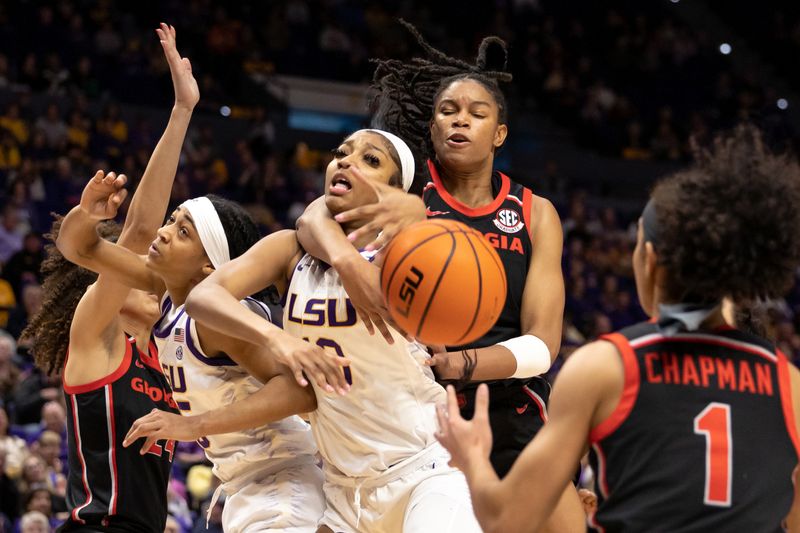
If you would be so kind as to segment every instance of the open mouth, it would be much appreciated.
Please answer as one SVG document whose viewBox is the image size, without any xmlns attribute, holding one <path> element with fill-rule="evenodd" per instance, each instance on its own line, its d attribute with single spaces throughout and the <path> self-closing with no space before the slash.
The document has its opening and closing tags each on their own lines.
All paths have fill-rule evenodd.
<svg viewBox="0 0 800 533">
<path fill-rule="evenodd" d="M 347 178 L 342 175 L 335 175 L 331 183 L 330 188 L 331 192 L 338 193 L 342 194 L 348 192 L 352 189 L 352 184 Z"/>
<path fill-rule="evenodd" d="M 156 242 L 152 243 L 148 250 L 148 255 L 152 257 L 160 255 L 155 243 Z"/>
<path fill-rule="evenodd" d="M 468 137 L 460 133 L 454 133 L 447 138 L 448 143 L 458 145 L 466 144 L 470 141 Z"/>
</svg>

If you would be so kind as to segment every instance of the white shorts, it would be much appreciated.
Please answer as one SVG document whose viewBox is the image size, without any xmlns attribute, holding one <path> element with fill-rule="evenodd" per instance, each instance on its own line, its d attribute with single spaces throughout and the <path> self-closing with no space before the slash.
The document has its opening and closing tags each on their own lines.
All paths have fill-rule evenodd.
<svg viewBox="0 0 800 533">
<path fill-rule="evenodd" d="M 226 499 L 222 517 L 223 530 L 227 533 L 248 533 L 260 531 L 279 531 L 289 533 L 315 533 L 325 505 L 322 489 L 323 476 L 321 468 L 315 463 L 310 463 L 306 461 L 255 475 L 235 491 L 230 488 L 231 484 L 225 485 Z"/>
<path fill-rule="evenodd" d="M 324 486 L 326 508 L 320 523 L 339 533 L 480 533 L 481 529 L 474 515 L 467 483 L 463 474 L 458 470 L 448 466 L 449 456 L 437 443 L 411 459 L 393 467 L 379 477 L 362 480 L 351 478 L 342 479 L 337 476 L 327 476 Z"/>
</svg>

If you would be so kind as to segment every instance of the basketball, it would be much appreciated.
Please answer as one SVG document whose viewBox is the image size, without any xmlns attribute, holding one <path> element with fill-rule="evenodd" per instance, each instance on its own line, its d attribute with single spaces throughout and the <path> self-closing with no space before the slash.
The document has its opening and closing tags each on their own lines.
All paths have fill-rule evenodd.
<svg viewBox="0 0 800 533">
<path fill-rule="evenodd" d="M 381 286 L 391 316 L 400 327 L 423 343 L 433 345 L 457 346 L 473 342 L 485 334 L 496 322 L 504 306 L 506 297 L 506 277 L 504 267 L 497 253 L 481 233 L 459 222 L 439 219 L 419 222 L 400 232 L 388 246 L 381 274 Z"/>
</svg>

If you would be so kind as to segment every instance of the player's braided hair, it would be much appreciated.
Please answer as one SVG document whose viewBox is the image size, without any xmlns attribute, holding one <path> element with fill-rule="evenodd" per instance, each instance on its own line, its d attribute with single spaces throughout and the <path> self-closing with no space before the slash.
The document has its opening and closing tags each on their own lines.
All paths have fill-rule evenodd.
<svg viewBox="0 0 800 533">
<path fill-rule="evenodd" d="M 227 239 L 230 259 L 233 259 L 243 254 L 251 247 L 259 241 L 260 235 L 256 224 L 246 210 L 237 203 L 210 193 L 207 197 L 211 202 L 218 215 Z M 252 296 L 256 299 L 268 303 L 276 304 L 279 300 L 275 287 L 269 287 Z"/>
<path fill-rule="evenodd" d="M 498 82 L 510 82 L 513 76 L 505 71 L 507 60 L 506 42 L 495 36 L 483 38 L 474 64 L 451 57 L 427 43 L 415 27 L 401 18 L 400 23 L 412 34 L 425 53 L 425 58 L 416 57 L 408 61 L 395 59 L 373 59 L 377 66 L 373 77 L 370 107 L 373 113 L 373 127 L 390 131 L 404 139 L 418 158 L 425 159 L 432 158 L 434 154 L 430 136 L 429 126 L 435 104 L 441 93 L 455 81 L 466 79 L 477 81 L 492 95 L 499 109 L 499 124 L 505 124 L 507 120 L 507 108 L 505 99 Z"/>
<path fill-rule="evenodd" d="M 656 250 L 660 264 L 665 267 L 665 290 L 668 297 L 676 301 L 699 303 L 717 303 L 727 296 L 738 303 L 779 297 L 792 285 L 800 256 L 800 164 L 788 155 L 774 155 L 765 144 L 761 132 L 751 124 L 737 127 L 730 135 L 717 138 L 712 148 L 697 154 L 697 162 L 689 169 L 677 173 L 658 184 L 653 193 L 659 228 Z"/>
<path fill-rule="evenodd" d="M 58 236 L 63 217 L 59 215 L 53 214 L 55 218 L 49 233 L 44 236 L 51 242 L 45 246 L 46 258 L 42 264 L 41 271 L 44 277 L 43 290 L 43 302 L 40 311 L 30 319 L 20 338 L 31 340 L 35 364 L 48 375 L 57 374 L 61 371 L 69 344 L 70 330 L 74 312 L 81 298 L 89 286 L 97 280 L 97 274 L 72 263 L 65 258 L 54 244 Z M 115 242 L 122 228 L 114 221 L 104 221 L 97 226 L 97 231 L 100 237 Z"/>
</svg>

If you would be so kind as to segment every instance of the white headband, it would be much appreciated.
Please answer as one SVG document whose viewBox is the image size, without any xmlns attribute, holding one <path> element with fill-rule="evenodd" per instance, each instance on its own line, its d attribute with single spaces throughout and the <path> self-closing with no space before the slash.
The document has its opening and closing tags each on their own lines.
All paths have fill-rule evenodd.
<svg viewBox="0 0 800 533">
<path fill-rule="evenodd" d="M 181 206 L 190 213 L 204 249 L 215 269 L 228 262 L 230 258 L 227 238 L 219 216 L 211 201 L 206 197 L 198 197 L 184 202 Z"/>
<path fill-rule="evenodd" d="M 399 137 L 389 132 L 377 129 L 365 129 L 361 131 L 376 133 L 381 135 L 391 143 L 398 155 L 401 163 L 402 185 L 404 191 L 408 192 L 413 182 L 415 171 L 415 164 L 413 155 L 407 144 Z"/>
</svg>

